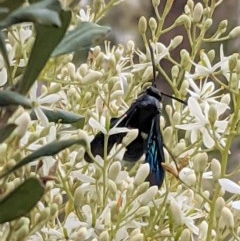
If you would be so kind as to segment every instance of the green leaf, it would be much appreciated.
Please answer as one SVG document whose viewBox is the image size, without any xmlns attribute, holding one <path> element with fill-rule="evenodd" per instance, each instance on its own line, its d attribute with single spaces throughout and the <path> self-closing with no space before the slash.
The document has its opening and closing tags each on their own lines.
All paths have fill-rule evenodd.
<svg viewBox="0 0 240 241">
<path fill-rule="evenodd" d="M 0 18 L 1 21 L 4 17 L 6 17 L 7 14 L 10 14 L 8 13 L 16 9 L 22 5 L 25 1 L 26 0 L 8 0 L 4 1 L 0 0 L 1 8 L 3 9 L 7 9 L 3 12 L 4 14 L 1 13 Z"/>
<path fill-rule="evenodd" d="M 107 26 L 101 26 L 94 23 L 88 22 L 82 22 L 80 25 L 73 30 L 66 34 L 66 35 L 54 51 L 52 55 L 52 57 L 58 56 L 78 50 L 85 50 L 93 45 L 99 38 L 103 38 L 107 33 L 109 33 L 111 28 Z"/>
<path fill-rule="evenodd" d="M 45 189 L 40 180 L 38 180 L 38 179 L 33 177 L 26 180 L 6 196 L 2 199 L 0 201 L 0 223 L 8 222 L 25 215 L 31 211 L 31 210 L 37 203 L 42 197 Z"/>
<path fill-rule="evenodd" d="M 26 7 L 20 7 L 18 8 L 14 11 L 9 14 L 4 20 L 0 22 L 0 27 L 1 29 L 6 28 L 14 24 L 25 22 L 33 22 L 45 25 L 49 25 L 61 27 L 61 22 L 59 17 L 59 13 L 61 8 L 59 1 L 55 0 L 45 0 L 40 2 L 32 4 Z"/>
<path fill-rule="evenodd" d="M 0 174 L 0 178 L 1 178 L 16 170 L 25 165 L 35 160 L 40 157 L 48 156 L 52 156 L 69 147 L 75 144 L 86 146 L 87 144 L 85 140 L 83 139 L 70 139 L 66 140 L 54 141 L 40 148 L 24 158 L 20 161 L 14 166 L 1 175 Z"/>
<path fill-rule="evenodd" d="M 32 105 L 31 101 L 24 96 L 13 91 L 7 90 L 0 90 L 0 106 L 20 105 L 26 108 L 32 108 Z"/>
<path fill-rule="evenodd" d="M 51 110 L 42 108 L 42 110 L 47 117 L 50 123 L 51 122 L 67 124 L 72 124 L 74 123 L 76 127 L 81 128 L 83 127 L 85 120 L 85 119 L 83 116 L 67 111 L 59 109 L 57 109 Z M 30 115 L 32 120 L 36 120 L 37 118 L 35 112 L 31 112 L 31 114 Z"/>
<path fill-rule="evenodd" d="M 7 124 L 6 126 L 0 129 L 0 143 L 2 143 L 12 132 L 17 126 L 16 124 L 10 123 L 12 124 Z"/>
<path fill-rule="evenodd" d="M 70 22 L 71 18 L 71 11 L 61 11 L 60 17 L 61 17 L 62 26 L 60 28 L 56 28 L 52 26 L 43 26 L 39 24 L 35 24 L 36 32 L 36 39 L 34 43 L 28 63 L 22 78 L 17 87 L 18 92 L 25 95 L 29 90 L 44 67 L 46 63 L 50 57 L 52 52 L 57 45 L 61 40 L 66 32 Z"/>
</svg>

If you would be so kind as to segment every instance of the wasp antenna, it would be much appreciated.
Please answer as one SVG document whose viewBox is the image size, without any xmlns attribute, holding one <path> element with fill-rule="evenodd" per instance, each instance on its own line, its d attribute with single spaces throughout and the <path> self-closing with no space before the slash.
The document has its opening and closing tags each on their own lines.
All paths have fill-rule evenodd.
<svg viewBox="0 0 240 241">
<path fill-rule="evenodd" d="M 182 104 L 187 105 L 187 102 L 176 97 L 166 94 L 162 92 L 161 93 L 162 95 L 168 97 L 172 99 L 174 99 L 181 103 L 184 103 Z"/>
<path fill-rule="evenodd" d="M 153 69 L 153 77 L 152 86 L 156 87 L 156 69 L 154 56 L 153 49 L 151 45 L 151 43 L 148 39 L 148 44 L 150 52 L 152 65 Z"/>
</svg>

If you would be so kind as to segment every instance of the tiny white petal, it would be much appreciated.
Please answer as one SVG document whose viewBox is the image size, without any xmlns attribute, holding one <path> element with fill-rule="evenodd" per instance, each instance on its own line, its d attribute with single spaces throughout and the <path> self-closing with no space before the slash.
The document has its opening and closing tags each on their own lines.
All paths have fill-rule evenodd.
<svg viewBox="0 0 240 241">
<path fill-rule="evenodd" d="M 56 94 L 52 94 L 48 95 L 39 99 L 38 98 L 38 103 L 41 104 L 51 104 L 56 102 L 60 100 L 61 99 L 60 95 Z"/>
<path fill-rule="evenodd" d="M 35 107 L 34 110 L 37 117 L 45 127 L 49 125 L 49 123 L 48 119 L 41 108 L 39 107 Z"/>
<path fill-rule="evenodd" d="M 240 201 L 232 201 L 232 206 L 235 210 L 236 209 L 240 210 Z"/>
<path fill-rule="evenodd" d="M 236 194 L 240 194 L 240 186 L 234 182 L 228 179 L 224 178 L 218 180 L 219 182 L 219 183 L 224 190 L 229 192 L 232 193 Z"/>
<path fill-rule="evenodd" d="M 2 86 L 6 84 L 7 80 L 7 71 L 5 67 L 3 67 L 0 71 L 0 86 Z"/>
<path fill-rule="evenodd" d="M 96 129 L 100 131 L 104 134 L 107 134 L 107 132 L 105 128 L 103 127 L 105 126 L 103 126 L 93 118 L 91 117 L 89 120 L 89 124 L 91 127 Z"/>
</svg>

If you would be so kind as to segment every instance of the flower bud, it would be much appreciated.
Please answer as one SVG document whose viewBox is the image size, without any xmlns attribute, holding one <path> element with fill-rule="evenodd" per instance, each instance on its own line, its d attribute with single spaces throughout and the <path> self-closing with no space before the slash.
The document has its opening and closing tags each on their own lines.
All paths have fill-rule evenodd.
<svg viewBox="0 0 240 241">
<path fill-rule="evenodd" d="M 89 70 L 88 74 L 83 77 L 83 79 L 79 82 L 83 85 L 89 85 L 94 83 L 100 79 L 103 75 L 101 72 L 92 70 Z"/>
<path fill-rule="evenodd" d="M 208 156 L 206 152 L 202 153 L 195 154 L 197 155 L 193 158 L 194 166 L 194 171 L 197 173 L 203 173 L 205 171 L 207 164 L 208 160 Z"/>
<path fill-rule="evenodd" d="M 147 206 L 143 206 L 139 208 L 134 214 L 134 215 L 136 218 L 143 217 L 149 217 L 150 215 L 150 208 Z"/>
<path fill-rule="evenodd" d="M 222 210 L 225 205 L 225 201 L 222 197 L 218 197 L 216 201 L 214 206 L 215 212 L 215 216 L 217 219 L 220 218 L 221 214 L 222 214 Z"/>
<path fill-rule="evenodd" d="M 54 203 L 50 205 L 50 216 L 55 216 L 57 214 L 59 207 L 56 203 Z"/>
<path fill-rule="evenodd" d="M 121 170 L 121 163 L 118 161 L 116 161 L 112 163 L 109 169 L 109 176 L 108 176 L 111 180 L 115 181 L 119 174 Z"/>
<path fill-rule="evenodd" d="M 190 57 L 188 52 L 186 51 L 188 50 L 183 49 L 180 51 L 181 61 L 181 65 L 184 69 L 188 66 Z"/>
<path fill-rule="evenodd" d="M 68 64 L 67 62 L 67 67 L 70 78 L 73 79 L 75 78 L 75 74 L 76 70 L 75 65 L 73 63 L 69 62 Z"/>
<path fill-rule="evenodd" d="M 173 126 L 180 124 L 181 118 L 181 116 L 179 112 L 176 112 L 173 114 L 172 121 Z"/>
<path fill-rule="evenodd" d="M 141 195 L 140 201 L 140 205 L 146 205 L 153 200 L 153 199 L 157 193 L 158 191 L 158 187 L 156 186 L 151 186 L 146 192 Z"/>
<path fill-rule="evenodd" d="M 204 23 L 204 27 L 206 30 L 210 28 L 212 26 L 213 20 L 210 18 L 206 19 L 206 21 Z"/>
<path fill-rule="evenodd" d="M 174 65 L 171 70 L 171 73 L 172 79 L 176 79 L 178 77 L 179 73 L 179 67 L 176 65 Z"/>
<path fill-rule="evenodd" d="M 145 17 L 143 16 L 142 16 L 139 21 L 138 26 L 138 27 L 140 34 L 145 34 L 147 29 L 147 22 Z"/>
<path fill-rule="evenodd" d="M 209 122 L 213 125 L 217 120 L 217 112 L 216 108 L 212 105 L 210 105 L 210 107 L 208 111 L 208 116 Z"/>
<path fill-rule="evenodd" d="M 230 85 L 230 88 L 235 91 L 238 90 L 239 81 L 238 76 L 236 73 L 232 73 L 229 85 Z"/>
<path fill-rule="evenodd" d="M 113 92 L 112 92 L 110 96 L 110 100 L 112 100 L 110 101 L 118 99 L 124 95 L 124 94 L 123 90 L 117 90 Z"/>
<path fill-rule="evenodd" d="M 234 218 L 232 213 L 229 208 L 225 207 L 223 207 L 221 216 L 222 216 L 223 219 L 227 228 L 233 229 L 234 227 Z"/>
<path fill-rule="evenodd" d="M 86 227 L 82 227 L 77 231 L 76 235 L 75 240 L 86 240 L 86 239 L 88 236 L 88 231 Z"/>
<path fill-rule="evenodd" d="M 221 174 L 221 165 L 219 161 L 217 159 L 213 158 L 211 162 L 211 172 L 212 170 L 213 179 L 215 180 L 219 179 L 219 178 Z"/>
<path fill-rule="evenodd" d="M 149 183 L 148 182 L 144 182 L 142 183 L 138 186 L 136 186 L 138 187 L 134 189 L 134 188 L 133 186 L 134 194 L 135 194 L 139 195 L 145 192 L 146 192 L 149 187 Z"/>
<path fill-rule="evenodd" d="M 191 238 L 191 234 L 190 230 L 186 228 L 186 229 L 183 230 L 179 239 L 179 241 L 188 241 L 193 240 Z"/>
<path fill-rule="evenodd" d="M 81 76 L 85 76 L 88 72 L 88 65 L 86 64 L 81 64 L 77 71 L 77 73 L 78 71 Z"/>
<path fill-rule="evenodd" d="M 178 143 L 177 144 L 174 148 L 174 151 L 173 152 L 175 156 L 177 156 L 184 152 L 184 151 L 186 148 L 186 142 L 183 140 L 182 140 Z"/>
<path fill-rule="evenodd" d="M 48 207 L 44 208 L 42 211 L 41 209 L 40 216 L 38 222 L 40 222 L 49 218 L 50 217 L 50 213 L 51 213 L 50 207 Z"/>
<path fill-rule="evenodd" d="M 201 3 L 197 3 L 194 8 L 193 11 L 193 22 L 197 23 L 200 22 L 201 18 L 202 18 L 203 10 L 203 5 Z"/>
<path fill-rule="evenodd" d="M 150 167 L 148 163 L 145 163 L 141 165 L 136 174 L 134 180 L 134 182 L 133 182 L 135 186 L 139 186 L 140 184 L 144 182 L 149 174 L 150 170 Z"/>
<path fill-rule="evenodd" d="M 230 31 L 229 35 L 227 35 L 231 38 L 234 38 L 239 36 L 240 34 L 240 26 L 238 26 L 236 27 Z"/>
<path fill-rule="evenodd" d="M 228 20 L 223 20 L 219 23 L 218 28 L 219 30 L 226 29 L 228 25 Z"/>
<path fill-rule="evenodd" d="M 181 96 L 186 96 L 188 92 L 189 86 L 189 82 L 185 79 L 184 79 L 181 86 L 180 91 Z"/>
<path fill-rule="evenodd" d="M 203 203 L 203 199 L 199 194 L 195 194 L 195 199 L 194 197 L 195 202 L 195 206 L 197 209 L 201 208 L 201 207 Z"/>
<path fill-rule="evenodd" d="M 181 15 L 176 19 L 175 24 L 176 26 L 183 25 L 184 25 L 186 29 L 190 29 L 191 25 L 191 21 L 189 17 L 187 15 L 183 14 L 184 15 Z"/>
<path fill-rule="evenodd" d="M 27 224 L 23 224 L 25 225 L 22 225 L 19 229 L 14 232 L 14 236 L 17 237 L 17 240 L 25 240 L 25 237 L 28 235 L 29 231 L 29 225 Z"/>
<path fill-rule="evenodd" d="M 173 118 L 172 117 L 172 115 L 173 111 L 171 106 L 169 105 L 168 104 L 165 108 L 166 111 L 168 115 L 169 119 Z"/>
<path fill-rule="evenodd" d="M 183 225 L 182 212 L 179 206 L 175 200 L 173 198 L 170 203 L 170 210 L 171 214 L 174 219 L 175 220 L 173 220 L 175 224 L 177 227 Z"/>
<path fill-rule="evenodd" d="M 182 181 L 190 186 L 194 185 L 196 182 L 196 176 L 193 170 L 189 168 L 186 167 L 184 168 L 179 172 L 179 177 L 181 181 L 182 179 Z"/>
<path fill-rule="evenodd" d="M 110 241 L 110 239 L 109 235 L 107 231 L 105 231 L 101 232 L 101 234 L 99 236 L 99 241 Z"/>
<path fill-rule="evenodd" d="M 153 67 L 152 66 L 148 66 L 145 70 L 142 76 L 142 79 L 146 81 L 147 80 L 149 80 L 153 78 Z"/>
<path fill-rule="evenodd" d="M 136 189 L 133 184 L 134 183 L 129 183 L 127 187 L 127 190 L 126 195 L 128 196 L 132 196 L 133 191 L 135 195 L 135 189 Z M 144 182 L 143 184 L 145 184 Z"/>
<path fill-rule="evenodd" d="M 192 0 L 188 0 L 187 3 L 187 5 L 191 11 L 193 11 L 194 5 L 194 1 Z"/>
<path fill-rule="evenodd" d="M 163 135 L 165 144 L 168 145 L 168 143 L 171 144 L 169 143 L 173 141 L 172 140 L 173 128 L 170 126 L 166 127 L 163 131 Z"/>
<path fill-rule="evenodd" d="M 135 44 L 134 41 L 130 40 L 129 40 L 126 45 L 125 51 L 127 52 L 125 53 L 132 53 L 133 52 L 135 48 Z"/>
<path fill-rule="evenodd" d="M 155 18 L 151 17 L 149 20 L 149 25 L 153 33 L 155 33 L 155 32 L 157 28 L 157 22 Z"/>
<path fill-rule="evenodd" d="M 178 36 L 174 37 L 174 39 L 172 39 L 170 43 L 170 47 L 169 50 L 172 50 L 179 46 L 182 42 L 183 38 L 183 36 L 181 35 L 176 35 Z"/>
<path fill-rule="evenodd" d="M 124 146 L 126 147 L 127 146 L 133 141 L 137 138 L 138 134 L 138 129 L 130 129 L 127 133 L 126 135 L 122 140 L 123 147 Z"/>
<path fill-rule="evenodd" d="M 23 136 L 26 132 L 31 121 L 30 115 L 26 112 L 23 112 L 15 121 L 15 125 L 16 123 L 17 127 L 14 132 L 15 132 L 17 136 L 22 137 L 23 137 Z"/>
<path fill-rule="evenodd" d="M 160 3 L 160 0 L 152 0 L 152 4 L 154 8 L 158 7 Z"/>
<path fill-rule="evenodd" d="M 144 239 L 144 235 L 142 233 L 138 233 L 140 234 L 137 234 L 129 238 L 129 241 L 143 241 Z"/>
<path fill-rule="evenodd" d="M 118 60 L 121 60 L 123 56 L 124 51 L 124 47 L 121 45 L 119 45 L 116 50 L 114 54 L 115 54 L 115 58 L 117 63 L 120 61 Z"/>
<path fill-rule="evenodd" d="M 21 228 L 22 225 L 29 225 L 30 223 L 30 219 L 26 217 L 21 217 L 20 219 L 16 220 L 15 224 L 14 225 L 13 230 L 17 230 L 17 229 Z"/>
<path fill-rule="evenodd" d="M 104 55 L 101 51 L 96 58 L 95 60 L 96 64 L 96 68 L 97 67 L 101 66 L 104 60 Z"/>
<path fill-rule="evenodd" d="M 211 49 L 213 50 L 208 51 L 207 55 L 209 59 L 210 63 L 211 61 L 212 63 L 215 58 L 215 50 Z"/>
<path fill-rule="evenodd" d="M 109 179 L 108 179 L 107 183 L 109 191 L 114 194 L 118 193 L 117 192 L 117 186 L 115 182 L 113 180 Z"/>
<path fill-rule="evenodd" d="M 5 143 L 1 143 L 0 146 L 0 155 L 3 159 L 7 153 L 7 151 L 8 145 Z"/>
<path fill-rule="evenodd" d="M 232 54 L 229 59 L 229 63 L 227 64 L 229 64 L 229 68 L 230 72 L 233 72 L 237 64 L 238 58 L 238 54 L 234 53 L 236 54 Z"/>
<path fill-rule="evenodd" d="M 206 239 L 207 235 L 208 228 L 208 224 L 204 219 L 199 226 L 199 235 L 198 240 L 203 241 Z"/>
</svg>

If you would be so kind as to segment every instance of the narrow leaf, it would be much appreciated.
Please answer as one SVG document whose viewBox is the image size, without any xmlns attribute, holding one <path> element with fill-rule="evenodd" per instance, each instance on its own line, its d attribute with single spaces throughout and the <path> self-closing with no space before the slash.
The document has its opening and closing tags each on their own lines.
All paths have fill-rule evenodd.
<svg viewBox="0 0 240 241">
<path fill-rule="evenodd" d="M 2 22 L 1 20 L 0 27 L 1 29 L 6 28 L 14 24 L 25 22 L 31 22 L 48 25 L 60 26 L 61 24 L 58 13 L 59 13 L 61 8 L 60 5 L 59 1 L 55 0 L 43 0 L 45 1 L 38 2 L 30 5 L 26 7 L 20 7 L 15 10 L 8 15 Z"/>
<path fill-rule="evenodd" d="M 25 215 L 31 211 L 31 210 L 37 203 L 42 197 L 44 193 L 44 188 L 40 180 L 38 180 L 38 179 L 33 177 L 26 180 L 1 200 L 0 201 L 0 223 L 11 221 L 24 215 Z"/>
<path fill-rule="evenodd" d="M 76 50 L 85 50 L 85 49 L 90 47 L 95 43 L 97 39 L 101 38 L 110 32 L 110 27 L 106 26 L 101 26 L 94 23 L 88 22 L 82 22 L 80 25 L 73 30 L 68 33 L 63 39 L 54 51 L 52 55 L 53 57 L 61 55 L 72 52 Z"/>
<path fill-rule="evenodd" d="M 29 90 L 44 67 L 46 63 L 50 57 L 52 52 L 57 45 L 63 37 L 69 25 L 71 18 L 71 11 L 62 11 L 60 15 L 61 15 L 62 27 L 58 28 L 51 26 L 43 26 L 39 24 L 35 24 L 36 32 L 36 39 L 34 43 L 28 63 L 22 78 L 17 87 L 18 91 L 22 94 L 26 94 Z"/>
<path fill-rule="evenodd" d="M 2 143 L 7 137 L 8 139 L 8 137 L 17 126 L 16 124 L 10 123 L 12 124 L 7 124 L 7 125 L 0 129 L 0 143 Z"/>
<path fill-rule="evenodd" d="M 70 139 L 66 140 L 54 141 L 40 148 L 24 158 L 20 161 L 14 166 L 1 175 L 0 174 L 0 178 L 1 178 L 16 170 L 25 165 L 35 160 L 40 157 L 48 156 L 52 156 L 69 147 L 75 144 L 86 146 L 86 140 L 82 139 Z"/>
<path fill-rule="evenodd" d="M 73 125 L 79 128 L 82 128 L 84 124 L 85 120 L 85 119 L 83 116 L 67 111 L 59 109 L 51 110 L 42 108 L 42 110 L 47 117 L 50 123 L 51 122 L 67 124 L 75 124 Z M 31 112 L 31 116 L 30 114 L 32 120 L 36 120 L 37 118 L 35 112 Z"/>
<path fill-rule="evenodd" d="M 2 9 L 6 9 L 7 11 L 4 13 L 6 14 L 0 15 L 0 20 L 1 20 L 10 12 L 16 9 L 22 5 L 25 1 L 26 0 L 7 0 L 5 1 L 0 1 L 1 7 Z"/>
<path fill-rule="evenodd" d="M 26 108 L 32 108 L 32 106 L 31 101 L 22 95 L 17 93 L 17 92 L 12 91 L 8 90 L 3 90 L 1 91 L 0 92 L 0 106 L 20 105 Z"/>
</svg>

